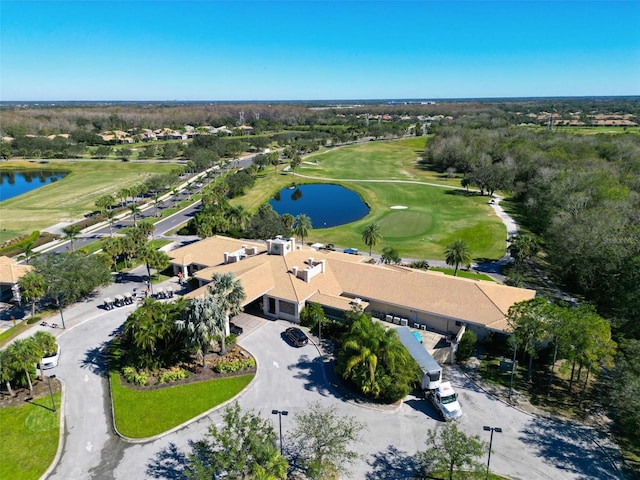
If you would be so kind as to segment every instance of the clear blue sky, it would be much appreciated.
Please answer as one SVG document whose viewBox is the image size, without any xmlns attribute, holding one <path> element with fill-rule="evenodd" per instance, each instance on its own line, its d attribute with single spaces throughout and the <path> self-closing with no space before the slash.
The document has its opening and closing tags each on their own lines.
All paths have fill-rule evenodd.
<svg viewBox="0 0 640 480">
<path fill-rule="evenodd" d="M 620 95 L 640 95 L 640 1 L 507 1 L 487 2 L 419 1 L 397 2 L 375 1 L 233 1 L 4 1 L 0 1 L 0 100 L 257 100 L 435 98 Z"/>
</svg>

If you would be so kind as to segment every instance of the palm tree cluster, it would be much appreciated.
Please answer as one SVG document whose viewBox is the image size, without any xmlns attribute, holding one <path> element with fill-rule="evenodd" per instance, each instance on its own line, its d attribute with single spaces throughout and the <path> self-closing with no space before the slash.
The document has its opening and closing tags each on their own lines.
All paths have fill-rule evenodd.
<svg viewBox="0 0 640 480">
<path fill-rule="evenodd" d="M 151 269 L 155 269 L 160 272 L 169 266 L 169 258 L 167 254 L 152 247 L 148 242 L 149 237 L 153 234 L 154 226 L 150 221 L 145 220 L 138 223 L 138 225 L 129 228 L 124 236 L 114 237 L 108 239 L 104 242 L 103 249 L 105 264 L 117 269 L 118 260 L 123 259 L 126 265 L 130 264 L 131 260 L 135 257 L 142 261 L 147 268 L 147 274 L 151 277 Z"/>
<path fill-rule="evenodd" d="M 16 340 L 8 346 L 6 350 L 0 350 L 0 380 L 5 384 L 10 395 L 15 396 L 13 386 L 28 387 L 30 391 L 30 395 L 33 395 L 33 382 L 32 377 L 35 377 L 36 369 L 36 364 L 41 363 L 41 359 L 49 353 L 54 353 L 57 347 L 54 336 L 46 332 L 38 331 L 33 336 L 23 339 Z M 41 370 L 42 379 L 44 379 L 44 372 Z"/>
<path fill-rule="evenodd" d="M 342 347 L 338 353 L 336 368 L 338 372 L 344 379 L 349 381 L 363 394 L 386 401 L 393 402 L 402 398 L 408 394 L 412 383 L 419 378 L 416 364 L 400 341 L 395 330 L 385 328 L 382 323 L 373 321 L 369 315 L 360 312 L 357 317 L 341 340 Z"/>
<path fill-rule="evenodd" d="M 188 301 L 182 299 L 175 302 L 164 303 L 153 299 L 146 299 L 142 306 L 130 315 L 124 325 L 122 338 L 126 354 L 122 365 L 151 370 L 168 367 L 187 360 L 191 355 L 195 355 L 204 368 L 206 364 L 205 357 L 215 339 L 219 340 L 222 354 L 226 353 L 225 339 L 229 334 L 229 316 L 239 313 L 245 294 L 240 282 L 234 279 L 233 274 L 214 274 L 207 294 L 202 298 L 198 298 Z"/>
</svg>

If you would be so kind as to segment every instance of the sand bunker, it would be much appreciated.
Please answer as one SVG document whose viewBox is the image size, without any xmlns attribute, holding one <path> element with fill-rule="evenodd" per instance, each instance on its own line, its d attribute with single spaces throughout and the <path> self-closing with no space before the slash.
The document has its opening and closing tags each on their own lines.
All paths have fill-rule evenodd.
<svg viewBox="0 0 640 480">
<path fill-rule="evenodd" d="M 392 206 L 389 208 L 394 209 L 405 209 L 409 208 L 407 206 L 397 205 L 396 206 Z"/>
</svg>

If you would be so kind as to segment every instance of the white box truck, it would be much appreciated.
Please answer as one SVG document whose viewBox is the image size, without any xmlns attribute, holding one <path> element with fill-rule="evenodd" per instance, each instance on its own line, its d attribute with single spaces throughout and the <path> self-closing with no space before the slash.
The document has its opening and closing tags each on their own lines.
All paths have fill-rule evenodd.
<svg viewBox="0 0 640 480">
<path fill-rule="evenodd" d="M 462 409 L 457 399 L 457 395 L 449 382 L 442 382 L 442 368 L 407 327 L 401 327 L 396 330 L 402 343 L 420 367 L 422 373 L 421 384 L 422 395 L 426 398 L 429 398 L 436 408 L 441 416 L 446 420 L 454 420 L 458 418 L 462 415 Z"/>
</svg>

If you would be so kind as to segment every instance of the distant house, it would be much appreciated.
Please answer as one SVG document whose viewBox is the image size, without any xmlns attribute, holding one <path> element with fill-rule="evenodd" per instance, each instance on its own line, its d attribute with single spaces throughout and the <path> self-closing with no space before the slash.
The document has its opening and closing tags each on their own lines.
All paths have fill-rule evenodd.
<svg viewBox="0 0 640 480">
<path fill-rule="evenodd" d="M 21 265 L 11 258 L 4 256 L 0 256 L 0 301 L 21 301 L 18 282 L 26 273 L 33 269 L 33 267 L 28 265 Z"/>
<path fill-rule="evenodd" d="M 247 295 L 243 307 L 258 309 L 267 317 L 299 322 L 301 311 L 308 302 L 318 302 L 329 317 L 340 318 L 356 304 L 377 318 L 401 318 L 409 326 L 443 332 L 457 332 L 464 326 L 472 330 L 481 338 L 492 332 L 506 333 L 509 329 L 505 316 L 510 306 L 517 302 L 534 298 L 536 291 L 502 285 L 494 282 L 471 280 L 433 272 L 392 265 L 374 265 L 366 263 L 361 256 L 326 250 L 319 251 L 296 243 L 295 239 L 278 237 L 264 242 L 245 241 L 219 236 L 214 236 L 168 252 L 175 274 L 182 273 L 185 278 L 192 276 L 198 280 L 200 287 L 186 295 L 187 299 L 204 296 L 214 273 L 232 273 L 241 283 Z"/>
</svg>

